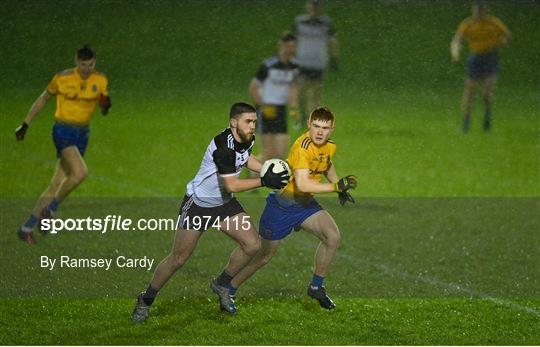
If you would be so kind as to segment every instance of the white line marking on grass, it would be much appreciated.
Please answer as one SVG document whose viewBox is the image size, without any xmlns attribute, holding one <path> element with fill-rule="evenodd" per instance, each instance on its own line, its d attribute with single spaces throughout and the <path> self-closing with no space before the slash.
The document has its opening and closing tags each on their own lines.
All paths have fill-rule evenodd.
<svg viewBox="0 0 540 347">
<path fill-rule="evenodd" d="M 419 276 L 403 271 L 398 270 L 387 265 L 358 258 L 346 253 L 340 252 L 338 249 L 337 257 L 342 258 L 356 266 L 368 266 L 373 267 L 385 273 L 406 279 L 413 280 L 418 280 L 430 285 L 467 294 L 470 296 L 488 300 L 498 305 L 507 307 L 519 311 L 530 313 L 540 318 L 540 311 L 529 306 L 519 304 L 513 301 L 494 297 L 488 294 L 473 290 L 457 284 L 445 282 L 430 276 Z M 311 243 L 300 242 L 307 250 L 307 246 L 315 251 Z"/>
<path fill-rule="evenodd" d="M 494 297 L 488 294 L 473 290 L 451 282 L 445 282 L 430 276 L 417 276 L 388 266 L 384 264 L 372 262 L 354 257 L 349 254 L 337 252 L 337 256 L 346 260 L 356 265 L 365 265 L 377 268 L 379 270 L 385 273 L 400 277 L 405 279 L 418 280 L 430 285 L 436 286 L 470 295 L 471 297 L 475 297 L 491 301 L 498 305 L 507 307 L 519 311 L 523 311 L 534 315 L 540 318 L 540 311 L 529 306 L 519 304 L 513 301 Z"/>
</svg>

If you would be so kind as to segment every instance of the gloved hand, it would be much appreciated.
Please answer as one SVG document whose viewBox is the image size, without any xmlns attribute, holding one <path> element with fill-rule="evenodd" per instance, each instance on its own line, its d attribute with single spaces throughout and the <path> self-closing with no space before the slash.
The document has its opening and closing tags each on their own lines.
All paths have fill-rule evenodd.
<svg viewBox="0 0 540 347">
<path fill-rule="evenodd" d="M 109 96 L 100 95 L 98 99 L 98 101 L 100 108 L 101 112 L 103 115 L 107 115 L 109 111 L 109 110 L 112 106 L 111 100 Z"/>
<path fill-rule="evenodd" d="M 280 189 L 286 186 L 290 178 L 289 173 L 285 170 L 278 173 L 274 173 L 273 170 L 275 164 L 271 164 L 265 174 L 261 179 L 261 185 L 267 187 L 274 189 Z"/>
<path fill-rule="evenodd" d="M 340 179 L 338 182 L 334 183 L 334 191 L 339 192 L 344 192 L 350 189 L 355 189 L 357 186 L 357 180 L 356 176 L 352 175 L 349 175 Z"/>
<path fill-rule="evenodd" d="M 341 191 L 343 192 L 338 192 L 339 203 L 343 206 L 346 202 L 355 203 L 355 201 L 354 199 L 349 192 L 345 191 Z"/>
<path fill-rule="evenodd" d="M 28 124 L 25 122 L 23 122 L 20 126 L 16 128 L 15 133 L 15 134 L 17 141 L 22 141 L 24 138 L 28 128 L 29 128 Z"/>
</svg>

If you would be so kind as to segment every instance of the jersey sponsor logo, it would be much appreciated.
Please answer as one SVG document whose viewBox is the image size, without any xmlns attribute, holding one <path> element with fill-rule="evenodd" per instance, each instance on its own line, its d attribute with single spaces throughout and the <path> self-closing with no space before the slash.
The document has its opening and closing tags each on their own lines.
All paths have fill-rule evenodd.
<svg viewBox="0 0 540 347">
<path fill-rule="evenodd" d="M 317 156 L 313 156 L 311 160 L 313 162 L 323 162 L 324 160 L 325 155 L 324 153 L 319 153 L 317 158 Z"/>
<path fill-rule="evenodd" d="M 97 85 L 95 84 L 92 85 L 92 90 L 93 92 L 97 92 Z"/>
<path fill-rule="evenodd" d="M 310 175 L 314 175 L 323 174 L 327 171 L 313 170 L 310 169 L 309 171 Z"/>
</svg>

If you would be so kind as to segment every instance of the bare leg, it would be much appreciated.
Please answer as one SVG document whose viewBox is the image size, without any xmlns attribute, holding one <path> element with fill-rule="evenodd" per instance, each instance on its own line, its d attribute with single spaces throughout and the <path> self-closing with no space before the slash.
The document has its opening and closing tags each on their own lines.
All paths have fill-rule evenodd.
<svg viewBox="0 0 540 347">
<path fill-rule="evenodd" d="M 237 273 L 231 281 L 231 285 L 236 288 L 237 288 L 253 275 L 256 271 L 268 263 L 271 259 L 276 253 L 281 243 L 281 240 L 271 240 L 261 239 L 261 249 L 251 260 L 248 264 Z"/>
<path fill-rule="evenodd" d="M 157 290 L 161 289 L 166 282 L 171 278 L 173 274 L 185 264 L 193 252 L 201 235 L 201 232 L 193 230 L 186 230 L 180 229 L 176 231 L 175 240 L 170 254 L 160 262 L 155 271 L 151 283 L 150 283 L 153 288 Z"/>
<path fill-rule="evenodd" d="M 39 218 L 41 212 L 50 202 L 54 196 L 60 186 L 65 179 L 67 175 L 62 164 L 61 159 L 57 161 L 56 170 L 46 190 L 42 193 L 33 210 L 32 210 L 31 214 L 37 218 Z"/>
<path fill-rule="evenodd" d="M 298 91 L 298 99 L 300 115 L 299 114 L 299 119 L 297 119 L 295 123 L 295 127 L 300 127 L 306 124 L 307 118 L 310 111 L 307 104 L 307 95 L 306 90 L 308 87 L 308 80 L 303 76 L 299 76 L 297 81 Z"/>
<path fill-rule="evenodd" d="M 317 80 L 315 81 L 310 82 L 310 86 L 308 96 L 308 108 L 309 112 L 311 112 L 316 108 L 320 106 L 321 98 L 322 81 Z"/>
<path fill-rule="evenodd" d="M 478 83 L 477 81 L 468 78 L 465 83 L 462 106 L 463 110 L 463 121 L 462 128 L 463 132 L 467 132 L 469 130 L 470 122 L 470 116 L 476 90 Z"/>
<path fill-rule="evenodd" d="M 201 235 L 200 231 L 178 229 L 175 234 L 175 238 L 172 249 L 169 255 L 162 260 L 155 269 L 153 277 L 147 290 L 139 295 L 135 308 L 132 314 L 132 320 L 140 322 L 145 320 L 148 315 L 150 307 L 159 291 L 168 281 L 178 269 L 180 269 L 188 260 L 196 246 Z"/>
<path fill-rule="evenodd" d="M 493 104 L 493 93 L 497 79 L 495 75 L 484 79 L 483 99 L 485 107 L 484 118 L 484 130 L 486 131 L 491 128 L 492 104 Z"/>
<path fill-rule="evenodd" d="M 302 224 L 302 228 L 306 230 L 320 239 L 320 243 L 315 254 L 315 266 L 314 273 L 321 277 L 325 277 L 338 248 L 340 240 L 340 232 L 335 222 L 328 212 L 324 210 L 322 210 L 307 218 Z"/>
<path fill-rule="evenodd" d="M 86 178 L 88 170 L 85 162 L 76 146 L 70 146 L 62 150 L 62 154 L 61 163 L 64 171 L 67 175 L 65 179 L 61 183 L 55 193 L 54 198 L 59 202 L 66 198 L 69 193 L 71 192 Z"/>
<path fill-rule="evenodd" d="M 230 217 L 228 221 L 222 221 L 220 225 L 221 231 L 238 243 L 238 247 L 234 249 L 230 256 L 227 266 L 225 268 L 225 272 L 231 276 L 235 275 L 248 264 L 251 259 L 258 253 L 261 248 L 261 243 L 258 234 L 253 225 L 249 216 L 245 213 L 241 213 L 231 217 Z"/>
<path fill-rule="evenodd" d="M 328 273 L 330 266 L 339 246 L 340 236 L 338 228 L 333 219 L 327 211 L 321 210 L 307 219 L 302 223 L 302 227 L 320 239 L 320 243 L 315 254 L 315 264 L 314 275 L 308 288 L 307 295 L 319 302 L 320 306 L 326 309 L 333 309 L 335 305 L 331 298 L 326 294 L 326 290 L 323 285 L 324 279 Z"/>
<path fill-rule="evenodd" d="M 264 134 L 261 134 L 261 141 L 263 149 L 261 156 L 261 163 L 265 161 L 272 158 L 277 158 L 284 159 L 288 146 L 289 139 L 289 135 L 285 133 L 268 133 Z"/>
</svg>

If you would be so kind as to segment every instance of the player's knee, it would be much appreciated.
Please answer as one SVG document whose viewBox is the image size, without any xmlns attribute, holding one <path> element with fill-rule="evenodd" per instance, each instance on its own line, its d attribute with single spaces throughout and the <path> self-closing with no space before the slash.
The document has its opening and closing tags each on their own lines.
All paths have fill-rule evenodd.
<svg viewBox="0 0 540 347">
<path fill-rule="evenodd" d="M 329 248 L 338 248 L 340 241 L 340 237 L 341 239 L 340 233 L 338 229 L 335 229 L 335 230 L 327 235 L 325 242 Z"/>
<path fill-rule="evenodd" d="M 242 248 L 244 252 L 245 253 L 249 256 L 255 256 L 261 249 L 261 243 L 259 239 L 252 241 L 249 242 L 244 244 Z"/>
<path fill-rule="evenodd" d="M 81 167 L 74 170 L 72 170 L 71 176 L 72 176 L 74 180 L 80 183 L 81 182 L 87 177 L 88 171 L 86 167 Z"/>
</svg>

